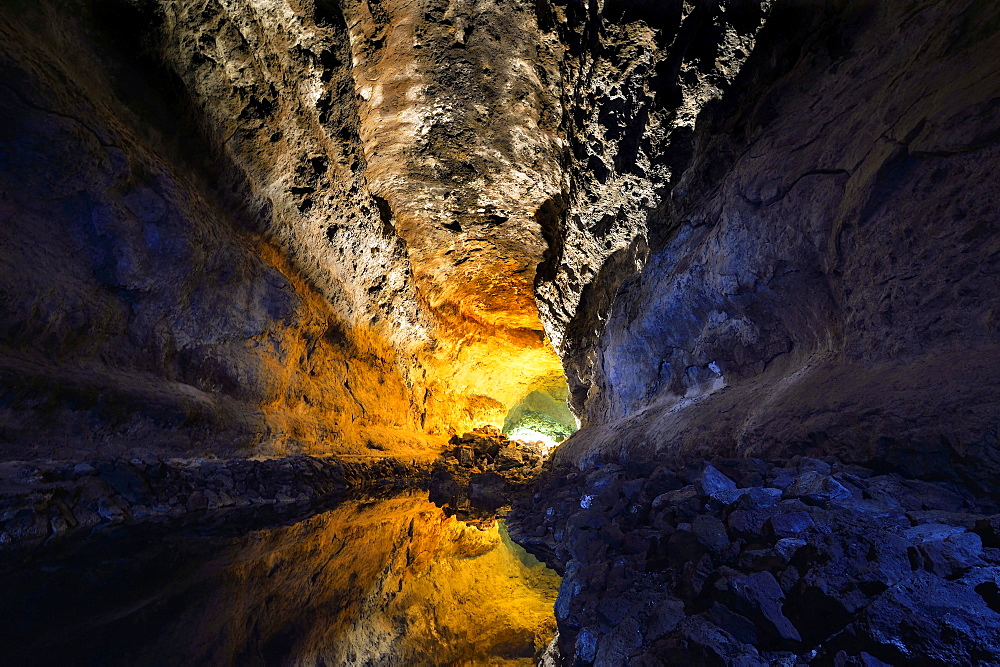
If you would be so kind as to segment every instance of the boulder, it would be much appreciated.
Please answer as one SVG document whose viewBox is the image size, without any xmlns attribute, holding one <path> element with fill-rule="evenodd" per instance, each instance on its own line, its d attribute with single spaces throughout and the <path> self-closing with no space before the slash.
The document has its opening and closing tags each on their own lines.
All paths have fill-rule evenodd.
<svg viewBox="0 0 1000 667">
<path fill-rule="evenodd" d="M 778 582 L 770 572 L 758 572 L 750 575 L 732 579 L 729 583 L 729 590 L 737 602 L 733 610 L 752 620 L 760 632 L 777 640 L 800 642 L 801 637 L 800 633 L 782 611 L 782 603 L 785 596 Z"/>
<path fill-rule="evenodd" d="M 699 495 L 713 497 L 721 495 L 725 498 L 727 493 L 737 492 L 737 486 L 735 482 L 710 464 L 706 464 L 701 473 L 694 481 L 694 486 Z"/>
<path fill-rule="evenodd" d="M 791 485 L 785 489 L 783 496 L 787 498 L 800 497 L 807 502 L 814 504 L 819 504 L 833 500 L 847 498 L 852 496 L 849 489 L 828 475 L 813 471 L 809 471 L 797 477 Z"/>
</svg>

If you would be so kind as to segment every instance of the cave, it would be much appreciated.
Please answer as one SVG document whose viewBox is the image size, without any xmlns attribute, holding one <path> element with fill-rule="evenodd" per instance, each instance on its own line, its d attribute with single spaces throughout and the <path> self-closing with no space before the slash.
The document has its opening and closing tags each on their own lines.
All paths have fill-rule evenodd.
<svg viewBox="0 0 1000 667">
<path fill-rule="evenodd" d="M 837 665 L 1000 665 L 1000 4 L 989 0 L 698 0 L 5 0 L 0 3 L 0 581 L 0 663 L 23 665 Z"/>
</svg>

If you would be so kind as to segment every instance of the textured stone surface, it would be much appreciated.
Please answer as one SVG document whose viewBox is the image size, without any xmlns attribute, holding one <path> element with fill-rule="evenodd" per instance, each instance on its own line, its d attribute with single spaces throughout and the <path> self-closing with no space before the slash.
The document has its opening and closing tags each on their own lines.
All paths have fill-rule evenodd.
<svg viewBox="0 0 1000 667">
<path fill-rule="evenodd" d="M 4 441 L 49 455 L 78 446 L 120 450 L 140 438 L 151 447 L 277 451 L 420 447 L 425 433 L 446 434 L 494 422 L 533 391 L 559 391 L 561 354 L 575 408 L 588 425 L 559 455 L 578 462 L 638 450 L 681 456 L 725 450 L 758 453 L 800 445 L 865 460 L 882 458 L 917 475 L 971 462 L 965 473 L 996 469 L 995 195 L 997 83 L 993 8 L 987 3 L 898 5 L 717 3 L 567 2 L 357 2 L 305 1 L 92 3 L 79 0 L 62 6 L 9 4 L 3 14 L 7 131 L 4 144 L 4 371 L 16 389 L 5 401 Z M 57 426 L 45 417 L 45 405 L 61 406 Z"/>
<path fill-rule="evenodd" d="M 833 458 L 792 460 L 720 459 L 672 470 L 656 461 L 633 460 L 625 464 L 607 463 L 586 471 L 554 467 L 542 476 L 532 497 L 517 502 L 507 521 L 513 537 L 564 574 L 556 607 L 563 664 L 653 665 L 681 660 L 693 664 L 868 664 L 870 658 L 890 664 L 926 660 L 929 665 L 1000 661 L 1000 615 L 995 588 L 1000 552 L 993 545 L 992 519 L 983 517 L 1000 507 L 994 497 L 976 496 L 952 484 L 923 482 L 846 465 Z M 849 495 L 817 499 L 812 486 L 790 485 L 781 497 L 771 485 L 786 477 L 817 479 L 847 490 Z M 745 492 L 735 504 L 723 504 L 704 480 L 723 474 Z M 661 493 L 665 485 L 681 487 Z"/>
<path fill-rule="evenodd" d="M 533 389 L 562 384 L 560 363 L 542 333 L 532 292 L 535 270 L 547 246 L 534 213 L 560 182 L 558 123 L 561 115 L 552 91 L 558 82 L 558 43 L 540 32 L 529 2 L 414 3 L 294 2 L 263 0 L 245 3 L 157 3 L 165 16 L 153 33 L 159 52 L 193 96 L 208 135 L 230 160 L 263 215 L 264 226 L 351 326 L 370 326 L 398 349 L 416 356 L 399 364 L 409 382 L 425 386 L 417 410 L 426 410 L 422 426 L 437 432 L 502 422 L 505 411 Z"/>
<path fill-rule="evenodd" d="M 692 155 L 657 212 L 650 257 L 640 276 L 620 291 L 600 343 L 588 349 L 594 379 L 573 397 L 589 425 L 559 453 L 568 461 L 586 461 L 598 451 L 625 456 L 656 451 L 663 456 L 729 451 L 750 454 L 797 448 L 890 462 L 915 474 L 934 474 L 954 463 L 969 477 L 997 471 L 997 274 L 999 203 L 996 191 L 1000 120 L 996 5 L 984 2 L 782 5 L 773 11 L 735 85 L 699 116 Z"/>
<path fill-rule="evenodd" d="M 555 62 L 527 11 L 499 37 L 484 24 L 469 33 L 468 54 L 451 33 L 482 8 L 463 8 L 435 18 L 401 5 L 390 18 L 349 3 L 137 3 L 133 2 L 8 3 L 0 13 L 5 123 L 0 149 L 0 211 L 2 215 L 0 361 L 6 392 L 0 405 L 0 448 L 12 458 L 155 453 L 392 453 L 415 455 L 441 447 L 447 434 L 502 421 L 508 409 L 533 391 L 556 390 L 563 382 L 560 363 L 541 331 L 531 294 L 534 272 L 544 248 L 533 212 L 553 177 L 556 113 L 543 59 Z M 442 110 L 450 105 L 465 114 L 463 137 L 483 135 L 477 148 L 449 134 L 461 124 Z M 455 78 L 459 66 L 471 71 L 502 68 L 504 77 Z M 428 126 L 424 135 L 392 124 L 412 115 Z M 423 59 L 410 47 L 414 29 L 430 40 Z M 404 70 L 419 73 L 417 100 L 401 82 Z M 381 56 L 371 30 L 395 34 Z M 486 122 L 502 111 L 508 123 Z M 496 7 L 481 20 L 496 23 Z M 521 59 L 506 57 L 516 45 Z"/>
<path fill-rule="evenodd" d="M 404 452 L 427 448 L 421 422 L 425 391 L 409 377 L 415 364 L 332 294 L 320 295 L 304 261 L 295 261 L 256 216 L 261 212 L 229 159 L 203 142 L 189 116 L 185 91 L 139 43 L 153 19 L 125 4 L 62 3 L 58 6 L 6 4 L 0 15 L 4 128 L 0 148 L 0 210 L 3 220 L 0 259 L 0 369 L 4 385 L 0 445 L 6 458 L 65 457 L 165 451 L 178 454 L 315 451 L 368 451 L 370 443 Z"/>
<path fill-rule="evenodd" d="M 539 218 L 550 231 L 549 251 L 540 269 L 536 293 L 543 321 L 562 358 L 578 412 L 582 414 L 584 401 L 593 382 L 596 344 L 619 288 L 639 271 L 648 254 L 648 235 L 656 233 L 657 208 L 678 177 L 691 151 L 691 138 L 700 110 L 725 92 L 740 71 L 771 4 L 766 2 L 689 3 L 617 0 L 603 3 L 567 2 L 538 3 L 541 25 L 552 24 L 564 46 L 561 95 L 569 165 L 561 193 L 539 211 Z"/>
</svg>

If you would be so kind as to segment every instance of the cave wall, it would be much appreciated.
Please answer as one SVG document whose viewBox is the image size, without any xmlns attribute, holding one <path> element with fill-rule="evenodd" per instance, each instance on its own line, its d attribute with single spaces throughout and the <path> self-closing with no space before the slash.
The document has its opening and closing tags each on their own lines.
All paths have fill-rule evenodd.
<svg viewBox="0 0 1000 667">
<path fill-rule="evenodd" d="M 69 456 L 75 451 L 324 452 L 417 451 L 434 437 L 502 418 L 531 391 L 559 392 L 564 369 L 573 409 L 585 426 L 558 454 L 574 464 L 637 454 L 773 453 L 814 449 L 905 464 L 918 474 L 946 463 L 996 469 L 996 195 L 992 193 L 997 135 L 996 10 L 987 3 L 753 2 L 712 3 L 550 0 L 378 2 L 287 0 L 220 2 L 77 0 L 67 3 L 7 2 L 0 11 L 5 122 L 0 139 L 2 417 L 5 456 Z"/>
<path fill-rule="evenodd" d="M 691 153 L 647 223 L 651 249 L 643 270 L 618 291 L 611 315 L 596 344 L 576 336 L 592 363 L 592 378 L 573 394 L 587 425 L 558 455 L 568 463 L 655 454 L 667 460 L 724 453 L 766 455 L 814 452 L 888 463 L 913 474 L 935 474 L 951 468 L 981 480 L 998 472 L 997 283 L 999 202 L 996 190 L 1000 130 L 999 11 L 992 2 L 900 3 L 779 3 L 769 17 L 748 60 L 728 90 L 701 110 L 691 140 Z"/>
<path fill-rule="evenodd" d="M 5 375 L 0 438 L 5 457 L 75 457 L 82 453 L 271 454 L 297 451 L 415 455 L 437 448 L 450 433 L 501 421 L 510 407 L 533 391 L 563 385 L 561 363 L 545 336 L 532 295 L 536 267 L 548 245 L 535 212 L 559 187 L 558 40 L 541 35 L 531 3 L 393 3 L 284 2 L 210 3 L 79 0 L 68 3 L 6 3 L 1 10 L 5 128 L 2 143 L 2 361 Z"/>
<path fill-rule="evenodd" d="M 769 12 L 770 2 L 693 3 L 613 0 L 595 3 L 553 1 L 539 6 L 539 22 L 555 31 L 564 47 L 560 94 L 566 150 L 563 157 L 566 173 L 562 190 L 537 213 L 552 231 L 548 251 L 540 268 L 535 292 L 541 316 L 563 362 L 577 413 L 583 416 L 583 403 L 593 381 L 597 342 L 610 314 L 612 302 L 623 283 L 639 273 L 648 255 L 650 220 L 690 157 L 693 128 L 702 108 L 727 90 L 754 46 L 755 36 Z"/>
<path fill-rule="evenodd" d="M 123 2 L 6 3 L 0 13 L 3 125 L 0 140 L 0 337 L 3 391 L 0 401 L 0 450 L 6 458 L 65 457 L 165 452 L 184 455 L 394 450 L 399 453 L 427 449 L 422 427 L 424 390 L 408 376 L 412 362 L 354 306 L 343 283 L 323 283 L 272 229 L 263 197 L 255 200 L 240 168 L 197 130 L 206 119 L 193 112 L 184 86 L 142 41 L 156 17 Z"/>
</svg>

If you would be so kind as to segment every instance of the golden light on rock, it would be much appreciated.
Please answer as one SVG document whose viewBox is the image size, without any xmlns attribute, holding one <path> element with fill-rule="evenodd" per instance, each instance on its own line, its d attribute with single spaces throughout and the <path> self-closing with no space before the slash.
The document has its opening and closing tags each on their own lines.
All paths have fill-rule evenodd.
<svg viewBox="0 0 1000 667">
<path fill-rule="evenodd" d="M 432 458 L 445 446 L 447 437 L 486 424 L 502 425 L 512 407 L 534 391 L 566 387 L 560 360 L 540 330 L 496 326 L 455 316 L 441 318 L 437 339 L 431 344 L 419 341 L 403 352 L 386 338 L 378 327 L 348 326 L 275 247 L 262 242 L 260 255 L 286 278 L 295 294 L 297 307 L 276 333 L 247 342 L 248 352 L 259 358 L 268 389 L 261 401 L 264 423 L 259 452 L 272 453 L 392 455 L 417 460 Z"/>
</svg>

